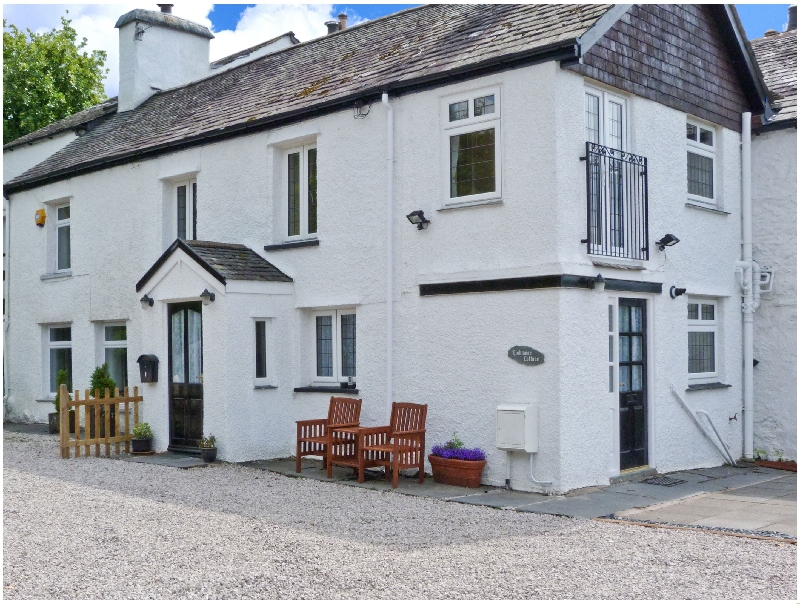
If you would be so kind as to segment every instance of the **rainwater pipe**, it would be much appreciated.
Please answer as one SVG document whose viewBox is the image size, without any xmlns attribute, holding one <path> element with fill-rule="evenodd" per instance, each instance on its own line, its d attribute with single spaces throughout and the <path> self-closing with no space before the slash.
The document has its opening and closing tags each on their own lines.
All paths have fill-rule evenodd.
<svg viewBox="0 0 800 604">
<path fill-rule="evenodd" d="M 552 480 L 537 480 L 534 476 L 534 453 L 529 453 L 529 477 L 532 482 L 537 486 L 543 487 L 546 494 L 549 494 L 548 486 L 552 485 Z"/>
<path fill-rule="evenodd" d="M 393 253 L 393 182 L 394 146 L 393 109 L 389 101 L 388 92 L 383 92 L 381 102 L 387 109 L 387 200 L 386 223 L 386 307 L 387 311 L 386 336 L 386 400 L 387 418 L 390 418 L 393 398 L 393 266 L 394 262 Z"/>
<path fill-rule="evenodd" d="M 742 288 L 743 300 L 742 304 L 743 322 L 743 423 L 744 458 L 753 459 L 753 434 L 754 430 L 753 411 L 754 388 L 753 383 L 753 357 L 754 313 L 755 309 L 754 290 L 759 287 L 760 274 L 754 274 L 757 265 L 753 263 L 752 248 L 752 200 L 751 177 L 751 112 L 744 112 L 742 116 L 742 261 L 735 266 L 742 269 Z"/>
</svg>

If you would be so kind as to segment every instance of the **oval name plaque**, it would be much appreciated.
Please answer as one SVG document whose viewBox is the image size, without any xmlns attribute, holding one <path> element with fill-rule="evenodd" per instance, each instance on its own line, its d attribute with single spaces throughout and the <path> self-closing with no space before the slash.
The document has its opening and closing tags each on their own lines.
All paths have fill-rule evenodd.
<svg viewBox="0 0 800 604">
<path fill-rule="evenodd" d="M 514 346 L 508 350 L 508 357 L 521 364 L 528 365 L 539 365 L 544 363 L 544 354 L 528 346 Z"/>
</svg>

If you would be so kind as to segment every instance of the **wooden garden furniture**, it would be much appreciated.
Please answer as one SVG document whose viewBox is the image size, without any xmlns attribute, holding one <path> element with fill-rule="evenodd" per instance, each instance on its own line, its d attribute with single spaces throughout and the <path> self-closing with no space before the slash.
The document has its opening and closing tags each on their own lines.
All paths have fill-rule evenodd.
<svg viewBox="0 0 800 604">
<path fill-rule="evenodd" d="M 331 397 L 327 419 L 297 420 L 296 472 L 301 474 L 301 465 L 302 457 L 312 455 L 316 456 L 321 455 L 323 459 L 323 468 L 328 468 L 328 476 L 331 476 L 329 457 L 332 451 L 340 454 L 349 453 L 355 459 L 356 447 L 355 435 L 339 434 L 334 435 L 337 429 L 348 428 L 358 428 L 362 401 L 358 399 L 339 397 Z"/>
<path fill-rule="evenodd" d="M 418 482 L 422 485 L 424 478 L 425 428 L 427 409 L 427 405 L 393 402 L 389 426 L 362 428 L 357 430 L 358 444 L 357 460 L 358 464 L 358 480 L 361 484 L 365 479 L 364 472 L 367 467 L 383 466 L 387 479 L 391 470 L 392 488 L 397 488 L 399 479 L 399 471 L 403 469 L 418 468 Z"/>
</svg>

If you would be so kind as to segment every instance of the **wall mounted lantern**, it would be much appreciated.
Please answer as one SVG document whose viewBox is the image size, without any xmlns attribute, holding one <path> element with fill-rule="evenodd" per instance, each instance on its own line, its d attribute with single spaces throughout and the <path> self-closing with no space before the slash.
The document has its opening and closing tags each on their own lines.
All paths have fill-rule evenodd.
<svg viewBox="0 0 800 604">
<path fill-rule="evenodd" d="M 154 305 L 154 299 L 150 297 L 149 297 L 145 294 L 140 300 L 141 305 L 143 310 L 146 310 Z"/>
<path fill-rule="evenodd" d="M 670 293 L 670 298 L 674 299 L 682 295 L 686 292 L 686 288 L 676 288 L 673 284 L 670 288 L 669 294 Z"/>
<path fill-rule="evenodd" d="M 602 275 L 598 274 L 591 282 L 594 291 L 603 292 L 605 289 L 606 282 Z"/>
<path fill-rule="evenodd" d="M 215 301 L 215 294 L 207 289 L 204 290 L 200 295 L 203 305 L 208 306 L 211 302 Z"/>
<path fill-rule="evenodd" d="M 430 224 L 429 220 L 425 218 L 423 210 L 414 211 L 407 215 L 407 219 L 413 224 L 417 225 L 418 230 L 422 230 L 426 228 Z"/>
<path fill-rule="evenodd" d="M 353 109 L 353 117 L 356 119 L 362 119 L 366 118 L 370 111 L 371 107 L 371 103 L 368 104 L 361 100 L 357 100 L 354 104 Z"/>
<path fill-rule="evenodd" d="M 672 234 L 668 234 L 667 234 L 659 240 L 655 242 L 660 251 L 664 251 L 666 247 L 670 247 L 675 245 L 681 240 Z"/>
</svg>

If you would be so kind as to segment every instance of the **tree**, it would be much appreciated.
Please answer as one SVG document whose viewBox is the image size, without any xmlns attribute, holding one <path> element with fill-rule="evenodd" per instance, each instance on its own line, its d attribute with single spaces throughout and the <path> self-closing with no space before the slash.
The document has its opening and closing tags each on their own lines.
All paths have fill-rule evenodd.
<svg viewBox="0 0 800 604">
<path fill-rule="evenodd" d="M 105 51 L 96 50 L 89 53 L 83 50 L 87 44 L 86 37 L 78 44 L 76 30 L 72 28 L 68 19 L 61 17 L 61 27 L 39 35 L 28 28 L 27 34 L 3 20 L 3 144 L 105 100 L 103 81 L 109 69 L 103 69 L 107 56 Z"/>
</svg>

